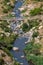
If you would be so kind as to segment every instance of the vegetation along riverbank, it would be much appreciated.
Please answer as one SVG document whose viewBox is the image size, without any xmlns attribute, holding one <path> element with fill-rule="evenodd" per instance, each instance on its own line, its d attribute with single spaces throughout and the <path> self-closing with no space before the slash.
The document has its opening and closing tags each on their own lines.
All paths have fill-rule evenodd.
<svg viewBox="0 0 43 65">
<path fill-rule="evenodd" d="M 0 0 L 0 65 L 43 65 L 43 0 L 21 0 L 23 1 L 19 0 Z M 16 37 L 20 36 L 19 37 L 19 38 Z M 18 51 L 15 51 L 16 50 Z"/>
<path fill-rule="evenodd" d="M 25 24 L 24 22 L 22 28 L 24 32 L 26 32 L 32 30 L 33 30 L 33 32 L 32 39 L 29 41 L 28 41 L 24 50 L 25 55 L 29 64 L 30 65 L 43 65 L 43 0 L 26 0 L 24 4 L 25 5 L 20 8 L 22 9 L 21 12 L 23 14 L 21 14 L 25 19 L 26 17 L 25 22 Z M 31 33 L 32 33 L 32 32 L 31 31 Z M 30 35 L 31 35 L 31 34 L 30 33 Z"/>
<path fill-rule="evenodd" d="M 14 6 L 14 4 L 15 0 L 0 0 L 0 65 L 19 65 L 19 63 L 14 60 L 12 54 L 10 53 L 10 49 L 12 49 L 13 45 L 13 43 L 16 39 L 18 35 L 14 34 L 11 29 L 10 24 L 11 22 L 10 21 L 3 18 L 1 17 L 9 17 L 7 16 L 11 13 Z M 11 16 L 11 15 L 10 14 L 10 16 Z"/>
</svg>

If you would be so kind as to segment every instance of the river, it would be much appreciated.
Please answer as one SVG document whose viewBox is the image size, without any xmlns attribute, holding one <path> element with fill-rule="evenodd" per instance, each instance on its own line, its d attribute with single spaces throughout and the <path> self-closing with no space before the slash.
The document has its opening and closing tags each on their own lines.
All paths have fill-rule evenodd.
<svg viewBox="0 0 43 65">
<path fill-rule="evenodd" d="M 23 57 L 25 58 L 21 57 L 26 55 L 24 54 L 23 50 L 25 47 L 25 42 L 29 39 L 25 37 L 20 37 L 18 38 L 17 38 L 13 45 L 13 47 L 18 47 L 19 49 L 19 51 L 18 52 L 13 50 L 11 50 L 12 56 L 13 54 L 14 59 L 20 63 L 20 65 L 29 65 L 28 62 L 25 57 Z M 15 5 L 13 12 L 15 12 L 15 15 L 18 19 L 20 16 L 20 11 L 17 9 L 22 6 L 23 2 L 24 1 L 18 0 Z"/>
</svg>

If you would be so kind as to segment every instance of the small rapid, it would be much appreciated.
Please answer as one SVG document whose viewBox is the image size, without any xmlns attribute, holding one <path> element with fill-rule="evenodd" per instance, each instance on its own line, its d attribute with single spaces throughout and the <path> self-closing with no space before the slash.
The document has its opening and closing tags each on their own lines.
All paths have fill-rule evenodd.
<svg viewBox="0 0 43 65">
<path fill-rule="evenodd" d="M 13 47 L 15 47 L 19 48 L 19 51 L 14 51 L 12 48 L 11 53 L 13 55 L 14 59 L 20 63 L 20 65 L 29 65 L 27 59 L 26 61 L 25 55 L 23 51 L 23 50 L 25 47 L 25 42 L 29 39 L 25 37 L 23 37 L 19 36 L 21 37 L 17 38 L 13 45 Z M 14 7 L 13 12 L 15 12 L 15 17 L 19 18 L 20 16 L 20 11 L 17 9 L 19 8 L 23 5 L 23 1 L 19 0 L 16 1 L 18 2 L 16 2 Z"/>
</svg>

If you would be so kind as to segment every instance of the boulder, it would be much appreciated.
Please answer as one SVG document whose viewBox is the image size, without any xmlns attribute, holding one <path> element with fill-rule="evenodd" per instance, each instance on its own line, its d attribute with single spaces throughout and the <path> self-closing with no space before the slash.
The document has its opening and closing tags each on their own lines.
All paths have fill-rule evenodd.
<svg viewBox="0 0 43 65">
<path fill-rule="evenodd" d="M 19 51 L 19 48 L 17 47 L 13 47 L 14 52 L 15 51 Z"/>
<path fill-rule="evenodd" d="M 22 55 L 21 58 L 24 58 L 26 56 Z"/>
<path fill-rule="evenodd" d="M 23 65 L 23 63 L 20 63 L 20 65 Z"/>
<path fill-rule="evenodd" d="M 25 42 L 26 45 L 28 42 Z"/>
</svg>

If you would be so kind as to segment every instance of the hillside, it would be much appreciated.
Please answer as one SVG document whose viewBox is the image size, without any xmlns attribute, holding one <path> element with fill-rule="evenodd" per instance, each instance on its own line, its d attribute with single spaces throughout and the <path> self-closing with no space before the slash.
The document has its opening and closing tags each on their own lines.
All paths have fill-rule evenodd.
<svg viewBox="0 0 43 65">
<path fill-rule="evenodd" d="M 23 16 L 25 20 L 24 21 L 23 25 L 22 26 L 22 30 L 25 32 L 32 30 L 33 32 L 32 38 L 29 43 L 28 41 L 28 44 L 27 44 L 25 49 L 24 49 L 26 57 L 28 61 L 29 65 L 43 65 L 43 0 L 26 0 L 24 4 L 20 9 L 21 13 L 21 16 Z M 31 33 L 32 33 L 32 32 L 31 31 Z"/>
<path fill-rule="evenodd" d="M 13 8 L 15 0 L 0 0 L 0 16 L 5 15 L 9 13 L 10 13 Z"/>
<path fill-rule="evenodd" d="M 22 4 L 21 6 L 22 2 L 21 0 L 17 1 L 17 3 L 16 0 L 0 0 L 0 64 L 3 65 L 24 65 L 25 63 L 24 61 L 26 60 L 26 64 L 27 63 L 30 65 L 43 65 L 43 0 L 26 0 L 23 2 L 23 6 Z M 14 15 L 15 14 L 12 15 L 12 12 L 12 11 L 14 7 L 14 3 L 16 2 L 16 3 L 15 6 L 16 4 L 15 8 L 15 12 L 14 11 L 13 14 L 14 12 L 16 14 Z M 26 42 L 24 42 L 24 38 L 27 39 L 29 40 Z M 14 47 L 13 45 L 13 41 L 14 43 L 16 39 L 16 42 Z M 15 48 L 19 49 L 19 51 L 15 51 Z M 13 54 L 10 53 L 10 51 L 12 48 L 12 52 Z M 17 55 L 21 54 L 20 55 L 20 56 Z M 20 62 L 21 63 L 18 62 L 19 60 Z M 12 57 L 15 56 L 17 57 Z M 16 8 L 17 6 L 17 10 Z M 20 21 L 19 19 L 20 17 Z M 18 36 L 18 40 L 17 38 Z M 15 61 L 16 60 L 18 61 Z"/>
<path fill-rule="evenodd" d="M 19 63 L 14 60 L 12 54 L 10 52 L 10 48 L 11 50 L 13 46 L 12 45 L 14 41 L 17 37 L 18 36 L 14 34 L 11 29 L 10 25 L 10 21 L 4 20 L 2 20 L 3 18 L 0 20 L 0 65 L 13 65 L 11 64 L 15 65 L 19 65 Z M 11 13 L 12 10 L 14 5 L 15 0 L 0 0 L 0 17 L 3 16 L 4 16 L 10 13 Z M 8 17 L 9 16 L 7 16 L 7 17 Z"/>
</svg>

